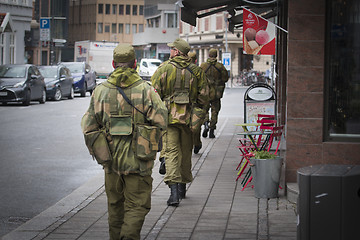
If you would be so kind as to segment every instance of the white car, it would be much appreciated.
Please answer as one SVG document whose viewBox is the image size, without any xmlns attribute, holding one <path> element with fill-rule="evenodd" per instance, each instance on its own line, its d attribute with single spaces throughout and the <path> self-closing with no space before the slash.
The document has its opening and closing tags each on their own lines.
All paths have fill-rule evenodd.
<svg viewBox="0 0 360 240">
<path fill-rule="evenodd" d="M 145 59 L 141 59 L 139 66 L 139 70 L 138 71 L 140 76 L 145 80 L 150 80 L 151 77 L 156 70 L 162 62 L 161 60 L 157 59 L 149 59 L 143 58 Z"/>
</svg>

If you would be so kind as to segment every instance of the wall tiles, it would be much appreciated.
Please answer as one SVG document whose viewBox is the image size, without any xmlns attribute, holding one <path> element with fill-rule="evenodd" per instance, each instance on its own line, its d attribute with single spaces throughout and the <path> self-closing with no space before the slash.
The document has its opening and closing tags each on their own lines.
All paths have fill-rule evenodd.
<svg viewBox="0 0 360 240">
<path fill-rule="evenodd" d="M 288 112 L 288 118 L 322 118 L 323 116 L 323 93 L 308 93 L 304 92 L 306 93 L 295 93 L 289 94 L 287 98 Z"/>
</svg>

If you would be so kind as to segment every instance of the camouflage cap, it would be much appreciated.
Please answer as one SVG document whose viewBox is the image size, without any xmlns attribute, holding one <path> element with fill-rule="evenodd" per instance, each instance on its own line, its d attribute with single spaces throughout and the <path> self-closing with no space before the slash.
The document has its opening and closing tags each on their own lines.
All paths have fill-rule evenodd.
<svg viewBox="0 0 360 240">
<path fill-rule="evenodd" d="M 133 47 L 129 44 L 120 44 L 114 49 L 113 54 L 113 58 L 114 62 L 119 63 L 124 63 L 129 62 L 135 60 L 135 51 Z"/>
<path fill-rule="evenodd" d="M 189 52 L 188 55 L 191 59 L 193 63 L 194 61 L 194 64 L 197 59 L 197 57 L 196 52 Z"/>
<path fill-rule="evenodd" d="M 217 57 L 217 50 L 213 48 L 212 47 L 209 51 L 209 57 Z"/>
<path fill-rule="evenodd" d="M 184 54 L 188 54 L 188 53 L 190 49 L 190 45 L 184 40 L 180 38 L 178 38 L 172 43 L 171 43 L 166 44 L 170 47 L 174 47 Z"/>
</svg>

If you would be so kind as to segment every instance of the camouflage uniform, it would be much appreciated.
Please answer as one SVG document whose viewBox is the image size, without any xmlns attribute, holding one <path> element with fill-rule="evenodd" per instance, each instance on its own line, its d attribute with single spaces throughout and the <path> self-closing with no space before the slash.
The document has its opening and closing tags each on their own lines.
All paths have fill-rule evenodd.
<svg viewBox="0 0 360 240">
<path fill-rule="evenodd" d="M 153 85 L 168 108 L 169 115 L 167 132 L 163 139 L 165 148 L 163 155 L 165 157 L 166 173 L 164 179 L 165 183 L 171 186 L 179 183 L 184 184 L 191 182 L 193 178 L 191 171 L 191 159 L 193 142 L 192 133 L 190 126 L 192 109 L 199 106 L 203 115 L 205 113 L 202 107 L 208 103 L 208 91 L 204 73 L 196 65 L 192 64 L 190 58 L 182 56 L 176 56 L 161 64 L 157 70 L 153 75 L 151 79 Z M 179 99 L 184 96 L 188 99 L 188 102 L 183 102 Z"/>
<path fill-rule="evenodd" d="M 209 102 L 210 104 L 206 111 L 205 123 L 209 122 L 209 110 L 211 107 L 210 133 L 210 137 L 214 137 L 213 133 L 216 128 L 216 126 L 218 119 L 218 115 L 221 108 L 221 100 L 225 88 L 225 84 L 228 80 L 228 73 L 226 69 L 223 65 L 224 64 L 218 63 L 216 57 L 208 57 L 207 62 L 202 63 L 200 67 L 204 70 L 206 75 L 210 81 L 213 79 L 216 90 L 215 98 Z M 203 135 L 203 137 L 207 137 L 207 131 L 205 128 Z M 215 49 L 210 49 L 210 53 L 214 54 Z"/>
<path fill-rule="evenodd" d="M 148 161 L 140 160 L 135 153 L 139 144 L 134 137 L 136 126 L 147 123 L 152 126 L 156 126 L 163 130 L 167 128 L 167 120 L 168 114 L 165 106 L 153 87 L 148 83 L 142 80 L 135 70 L 128 67 L 117 67 L 107 81 L 96 87 L 91 97 L 90 105 L 82 120 L 81 124 L 84 134 L 100 129 L 105 128 L 108 138 L 109 146 L 113 161 L 103 164 L 105 172 L 105 188 L 108 200 L 109 228 L 110 239 L 140 239 L 140 232 L 146 215 L 149 211 L 151 207 L 152 176 L 151 178 L 154 159 Z M 116 87 L 121 87 L 136 108 L 145 113 L 146 117 L 126 102 Z M 125 118 L 131 120 L 129 126 L 123 124 Z M 114 53 L 114 61 L 117 49 L 121 54 L 123 49 L 115 48 Z"/>
</svg>

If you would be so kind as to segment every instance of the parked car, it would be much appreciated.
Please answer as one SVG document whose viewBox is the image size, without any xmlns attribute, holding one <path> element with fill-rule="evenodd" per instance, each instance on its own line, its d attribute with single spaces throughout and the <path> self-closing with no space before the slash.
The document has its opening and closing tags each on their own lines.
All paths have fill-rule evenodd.
<svg viewBox="0 0 360 240">
<path fill-rule="evenodd" d="M 140 62 L 138 71 L 140 76 L 145 80 L 150 80 L 150 79 L 156 70 L 162 62 L 161 60 L 157 59 L 150 59 L 142 58 Z"/>
<path fill-rule="evenodd" d="M 0 101 L 4 104 L 11 102 L 20 102 L 26 106 L 30 105 L 30 101 L 35 100 L 42 104 L 46 102 L 46 88 L 44 78 L 41 74 L 36 66 L 31 64 L 25 64 L 21 65 L 15 64 L 10 64 L 6 65 L 0 65 Z"/>
<path fill-rule="evenodd" d="M 63 65 L 58 65 L 56 66 L 39 66 L 39 70 L 43 76 L 46 84 L 46 88 L 47 98 L 57 101 L 61 100 L 63 97 L 67 97 L 70 99 L 74 99 L 74 90 L 73 85 L 74 83 L 73 78 L 69 69 Z"/>
<path fill-rule="evenodd" d="M 62 62 L 61 65 L 65 65 L 70 71 L 74 80 L 74 92 L 76 93 L 80 93 L 82 97 L 85 97 L 87 90 L 91 94 L 93 93 L 92 92 L 96 86 L 96 73 L 91 69 L 90 65 L 84 62 Z"/>
</svg>

